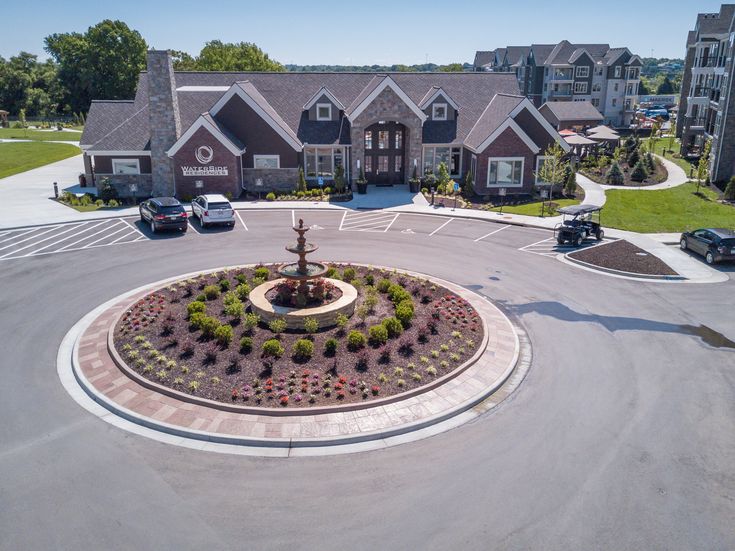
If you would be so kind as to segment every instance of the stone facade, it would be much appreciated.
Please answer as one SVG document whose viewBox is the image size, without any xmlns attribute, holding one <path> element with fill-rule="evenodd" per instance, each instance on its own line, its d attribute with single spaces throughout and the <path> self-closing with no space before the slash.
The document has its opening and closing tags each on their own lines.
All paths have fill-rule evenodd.
<svg viewBox="0 0 735 551">
<path fill-rule="evenodd" d="M 123 198 L 132 198 L 149 197 L 153 196 L 153 186 L 151 174 L 111 174 L 105 175 L 95 174 L 96 188 L 101 189 L 105 179 L 108 179 L 117 192 L 118 197 Z M 92 182 L 92 174 L 88 172 L 85 176 L 88 182 Z M 136 185 L 136 191 L 131 191 L 131 185 Z"/>
<path fill-rule="evenodd" d="M 405 129 L 404 139 L 405 143 L 404 147 L 405 155 L 404 166 L 413 168 L 414 158 L 421 166 L 422 152 L 422 121 L 391 88 L 385 88 L 352 123 L 350 131 L 352 148 L 351 163 L 351 180 L 355 181 L 359 176 L 360 172 L 356 164 L 359 159 L 362 167 L 365 152 L 364 135 L 365 129 L 380 121 L 395 121 L 404 125 Z M 408 182 L 412 170 L 404 170 L 404 183 Z"/>
<path fill-rule="evenodd" d="M 297 185 L 299 172 L 299 168 L 261 169 L 245 168 L 242 170 L 243 178 L 243 186 L 246 191 L 252 193 L 266 193 L 272 191 L 293 191 Z M 257 178 L 262 180 L 262 186 L 256 186 Z"/>
<path fill-rule="evenodd" d="M 174 178 L 172 162 L 165 152 L 174 145 L 181 134 L 181 126 L 179 114 L 178 97 L 176 93 L 176 86 L 171 57 L 167 51 L 149 51 L 147 58 L 150 129 L 151 133 L 150 144 L 152 167 L 153 194 L 157 196 L 170 196 L 174 194 Z"/>
</svg>

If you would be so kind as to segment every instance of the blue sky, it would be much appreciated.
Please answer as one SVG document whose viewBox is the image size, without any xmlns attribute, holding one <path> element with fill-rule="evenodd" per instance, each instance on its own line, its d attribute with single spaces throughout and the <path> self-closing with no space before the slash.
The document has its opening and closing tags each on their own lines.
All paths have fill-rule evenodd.
<svg viewBox="0 0 735 551">
<path fill-rule="evenodd" d="M 281 63 L 314 64 L 379 64 L 472 61 L 475 50 L 530 43 L 554 43 L 564 39 L 574 42 L 602 42 L 627 47 L 642 56 L 683 57 L 686 34 L 694 25 L 697 12 L 719 12 L 720 1 L 702 0 L 635 1 L 623 0 L 612 2 L 552 0 L 417 1 L 413 0 L 333 1 L 251 0 L 117 0 L 15 0 L 3 3 L 0 55 L 6 58 L 22 50 L 43 56 L 43 37 L 56 32 L 82 31 L 104 18 L 119 19 L 141 32 L 150 46 L 161 49 L 177 49 L 196 54 L 207 40 L 254 42 Z"/>
</svg>

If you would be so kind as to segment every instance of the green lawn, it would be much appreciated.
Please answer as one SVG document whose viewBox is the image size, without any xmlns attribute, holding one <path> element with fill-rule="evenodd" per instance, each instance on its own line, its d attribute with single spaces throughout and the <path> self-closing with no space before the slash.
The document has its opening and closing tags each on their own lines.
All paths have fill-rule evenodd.
<svg viewBox="0 0 735 551">
<path fill-rule="evenodd" d="M 657 140 L 655 149 L 655 153 L 675 163 L 683 169 L 686 173 L 688 175 L 693 165 L 684 159 L 676 158 L 670 153 L 668 153 L 669 147 L 669 141 L 668 137 L 664 137 Z M 680 142 L 677 138 L 673 144 L 672 148 L 675 153 L 678 153 L 680 149 Z M 642 142 L 646 142 L 646 146 L 648 146 L 648 139 L 643 139 Z"/>
<path fill-rule="evenodd" d="M 17 143 L 0 143 L 0 178 L 2 178 L 80 154 L 80 150 L 77 146 L 68 144 L 33 142 L 19 142 Z"/>
<path fill-rule="evenodd" d="M 0 128 L 0 139 L 24 139 L 38 141 L 79 141 L 81 136 L 81 132 L 59 131 L 47 131 L 13 128 Z"/>
<path fill-rule="evenodd" d="M 533 216 L 540 216 L 541 212 L 541 201 L 536 201 L 517 205 L 509 205 L 502 208 L 503 213 Z M 580 203 L 580 201 L 575 199 L 557 199 L 552 201 L 560 207 L 563 207 Z M 495 207 L 490 210 L 495 212 L 499 212 L 501 207 Z"/>
<path fill-rule="evenodd" d="M 688 183 L 677 187 L 665 190 L 638 191 L 622 190 L 610 190 L 606 191 L 607 201 L 602 212 L 602 222 L 604 226 L 639 232 L 659 233 L 670 232 L 677 232 L 705 227 L 735 227 L 735 207 L 717 203 L 717 194 L 709 189 L 702 186 L 701 190 L 703 197 L 695 195 L 696 184 Z"/>
</svg>

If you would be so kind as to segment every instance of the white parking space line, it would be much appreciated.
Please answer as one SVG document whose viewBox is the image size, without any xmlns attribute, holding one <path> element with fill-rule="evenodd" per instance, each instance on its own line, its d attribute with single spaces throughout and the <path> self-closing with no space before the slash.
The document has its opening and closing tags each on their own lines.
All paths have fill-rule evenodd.
<svg viewBox="0 0 735 551">
<path fill-rule="evenodd" d="M 488 237 L 511 227 L 510 225 L 506 225 L 485 235 L 474 240 L 476 242 L 478 242 Z"/>
<path fill-rule="evenodd" d="M 22 240 L 13 242 L 10 244 L 0 248 L 0 251 L 14 246 L 31 240 L 46 234 L 52 231 L 59 226 L 52 226 L 47 230 Z M 25 235 L 27 234 L 22 234 Z"/>
<path fill-rule="evenodd" d="M 53 246 L 76 236 L 87 230 L 87 226 L 90 222 L 84 222 L 73 226 L 67 230 L 57 233 L 50 237 L 33 244 L 34 245 L 52 238 L 57 238 L 60 236 L 65 235 L 71 231 L 76 230 L 81 230 L 77 232 L 52 242 L 38 249 L 36 249 L 22 256 L 26 257 L 34 255 Z"/>
<path fill-rule="evenodd" d="M 65 234 L 79 227 L 79 225 L 74 225 L 74 226 L 64 231 L 59 234 L 55 234 L 45 238 L 38 241 L 33 242 L 23 247 L 19 248 L 9 252 L 1 256 L 0 255 L 0 259 L 12 255 L 14 255 L 19 252 L 35 246 L 39 244 L 47 241 L 50 239 L 55 239 L 58 235 Z M 26 254 L 21 256 L 27 256 Z"/>
<path fill-rule="evenodd" d="M 123 224 L 123 227 L 114 232 L 107 234 L 92 242 L 88 244 L 81 248 L 88 248 L 97 243 L 106 239 L 123 231 L 127 231 L 128 227 L 127 226 Z M 117 223 L 109 228 L 110 229 L 117 226 Z"/>
<path fill-rule="evenodd" d="M 123 222 L 135 232 L 139 234 L 140 236 L 145 237 L 146 237 L 143 233 L 125 219 L 121 219 Z"/>
<path fill-rule="evenodd" d="M 30 233 L 38 230 L 39 229 L 37 226 L 36 228 L 32 228 L 19 234 L 17 234 L 2 240 L 0 240 L 0 243 L 7 242 L 5 241 L 10 241 L 17 238 Z M 10 233 L 17 231 L 21 231 L 19 230 L 12 230 L 8 233 Z"/>
<path fill-rule="evenodd" d="M 247 226 L 238 211 L 235 211 L 235 214 L 244 227 L 245 231 L 249 231 Z"/>
<path fill-rule="evenodd" d="M 294 227 L 296 226 L 295 221 L 295 212 L 292 208 L 291 212 L 292 218 L 292 227 Z"/>
<path fill-rule="evenodd" d="M 453 219 L 454 218 L 449 218 L 449 219 L 430 233 L 429 236 L 433 236 L 435 234 L 440 230 L 449 224 Z"/>
<path fill-rule="evenodd" d="M 347 211 L 343 211 L 343 215 L 339 226 L 338 231 L 341 231 L 342 229 L 343 224 L 346 216 Z"/>
<path fill-rule="evenodd" d="M 194 217 L 193 216 L 189 218 L 188 219 L 189 228 L 191 228 L 195 233 L 199 234 L 201 233 L 200 231 L 196 229 L 195 225 L 193 222 Z"/>
<path fill-rule="evenodd" d="M 400 214 L 401 213 L 397 213 L 393 219 L 388 225 L 385 229 L 384 232 L 387 232 L 397 219 L 399 218 Z"/>
<path fill-rule="evenodd" d="M 113 226 L 108 226 L 104 227 L 100 230 L 92 234 L 86 236 L 55 251 L 55 252 L 59 252 L 63 251 L 68 250 L 75 245 L 106 231 L 108 229 L 115 226 L 116 224 L 111 225 Z M 86 228 L 87 230 L 96 227 L 110 220 L 105 220 L 89 228 Z"/>
</svg>

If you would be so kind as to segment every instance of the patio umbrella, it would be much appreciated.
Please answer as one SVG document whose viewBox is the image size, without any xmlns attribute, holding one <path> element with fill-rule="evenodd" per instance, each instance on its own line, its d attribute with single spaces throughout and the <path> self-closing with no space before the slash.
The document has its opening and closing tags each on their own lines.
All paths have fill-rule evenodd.
<svg viewBox="0 0 735 551">
<path fill-rule="evenodd" d="M 609 127 L 605 125 L 600 125 L 595 127 L 594 127 L 587 130 L 586 132 L 588 135 L 597 133 L 602 132 L 606 132 L 616 134 L 618 133 Z"/>
<path fill-rule="evenodd" d="M 572 136 L 578 134 L 572 130 L 566 129 L 559 131 L 559 134 L 564 137 L 568 136 Z"/>
<path fill-rule="evenodd" d="M 602 141 L 611 141 L 616 142 L 621 138 L 618 134 L 608 129 L 608 131 L 604 131 L 602 130 L 598 132 L 588 135 L 588 138 L 599 142 Z"/>
<path fill-rule="evenodd" d="M 565 141 L 570 145 L 593 145 L 597 143 L 597 142 L 593 140 L 586 137 L 574 134 L 576 135 L 565 136 Z"/>
</svg>

